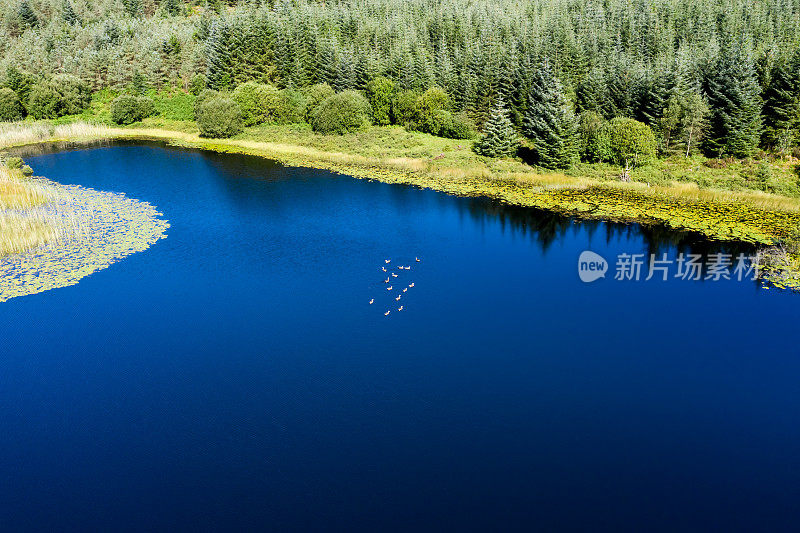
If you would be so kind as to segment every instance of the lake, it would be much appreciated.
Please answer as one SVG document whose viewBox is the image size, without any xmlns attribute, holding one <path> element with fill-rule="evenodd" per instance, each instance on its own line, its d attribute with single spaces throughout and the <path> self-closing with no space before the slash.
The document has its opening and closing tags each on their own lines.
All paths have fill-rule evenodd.
<svg viewBox="0 0 800 533">
<path fill-rule="evenodd" d="M 662 279 L 614 280 L 618 254 L 738 254 L 749 249 L 706 243 L 695 236 L 659 228 L 575 220 L 534 210 L 282 165 L 255 157 L 168 148 L 147 143 L 113 145 L 39 154 L 26 159 L 38 174 L 59 182 L 119 192 L 155 205 L 171 223 L 168 238 L 68 287 L 0 303 L 0 522 L 5 530 L 114 531 L 175 530 L 423 530 L 790 531 L 800 519 L 800 352 L 797 332 L 800 295 L 759 288 L 755 281 Z M 609 261 L 607 276 L 587 284 L 578 277 L 578 256 L 590 249 Z"/>
</svg>

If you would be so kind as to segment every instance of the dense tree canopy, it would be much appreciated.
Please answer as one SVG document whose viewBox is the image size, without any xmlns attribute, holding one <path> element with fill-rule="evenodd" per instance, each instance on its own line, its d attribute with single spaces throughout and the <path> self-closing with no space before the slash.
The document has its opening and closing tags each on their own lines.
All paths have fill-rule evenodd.
<svg viewBox="0 0 800 533">
<path fill-rule="evenodd" d="M 337 92 L 355 89 L 377 95 L 373 78 L 385 77 L 395 95 L 422 94 L 432 87 L 441 87 L 449 96 L 447 116 L 438 110 L 428 116 L 439 123 L 465 112 L 481 128 L 498 97 L 507 104 L 509 119 L 521 131 L 537 69 L 546 59 L 565 99 L 575 112 L 594 111 L 607 120 L 622 116 L 644 122 L 658 134 L 660 149 L 669 149 L 686 136 L 686 112 L 679 105 L 709 106 L 708 131 L 704 147 L 708 154 L 748 155 L 757 143 L 775 147 L 798 142 L 795 52 L 800 46 L 800 0 L 702 2 L 698 0 L 524 0 L 227 0 L 99 0 L 91 3 L 68 0 L 0 0 L 0 83 L 10 87 L 27 74 L 45 79 L 57 74 L 74 74 L 94 89 L 126 90 L 137 82 L 155 90 L 173 86 L 197 94 L 204 87 L 227 92 L 246 82 L 269 84 L 279 89 L 303 89 L 323 82 Z M 386 98 L 373 111 L 379 124 L 388 122 Z M 17 93 L 24 105 L 29 96 Z"/>
</svg>

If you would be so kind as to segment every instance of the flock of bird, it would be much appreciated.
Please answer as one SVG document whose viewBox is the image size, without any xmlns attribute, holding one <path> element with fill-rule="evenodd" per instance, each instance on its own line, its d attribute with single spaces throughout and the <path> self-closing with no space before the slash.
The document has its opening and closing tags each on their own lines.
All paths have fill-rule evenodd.
<svg viewBox="0 0 800 533">
<path fill-rule="evenodd" d="M 386 286 L 386 291 L 391 291 L 395 290 L 394 283 L 394 279 L 399 277 L 399 275 L 390 269 L 391 259 L 384 259 L 384 266 L 381 266 L 381 270 L 387 277 L 382 281 Z M 397 297 L 393 299 L 399 303 L 408 289 L 414 287 L 416 283 L 412 282 L 407 286 L 398 290 Z M 406 270 L 411 270 L 411 266 L 407 265 L 406 266 L 400 265 L 396 269 L 401 271 Z M 396 311 L 403 311 L 404 306 L 400 304 Z M 389 316 L 391 309 L 387 309 L 383 316 Z M 370 306 L 375 303 L 375 298 L 371 298 L 369 302 Z M 418 256 L 415 259 L 416 262 L 421 262 Z"/>
</svg>

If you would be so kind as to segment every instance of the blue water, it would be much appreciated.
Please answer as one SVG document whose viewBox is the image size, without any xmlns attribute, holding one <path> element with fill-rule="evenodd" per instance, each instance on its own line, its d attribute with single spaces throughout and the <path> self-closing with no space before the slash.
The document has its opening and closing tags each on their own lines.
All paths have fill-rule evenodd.
<svg viewBox="0 0 800 533">
<path fill-rule="evenodd" d="M 253 157 L 168 149 L 154 145 L 117 145 L 39 155 L 28 160 L 37 173 L 60 182 L 119 192 L 156 204 L 171 224 L 167 239 L 69 287 L 0 303 L 0 528 L 10 531 L 393 530 L 790 531 L 800 520 L 800 354 L 798 343 L 799 295 L 757 289 L 755 282 L 613 281 L 613 274 L 588 285 L 577 276 L 577 255 L 589 248 L 612 261 L 618 253 L 716 251 L 693 237 L 655 228 L 588 223 L 477 200 L 282 166 Z M 413 267 L 393 278 L 394 291 L 385 291 L 384 258 Z M 414 282 L 399 303 L 389 297 Z"/>
</svg>

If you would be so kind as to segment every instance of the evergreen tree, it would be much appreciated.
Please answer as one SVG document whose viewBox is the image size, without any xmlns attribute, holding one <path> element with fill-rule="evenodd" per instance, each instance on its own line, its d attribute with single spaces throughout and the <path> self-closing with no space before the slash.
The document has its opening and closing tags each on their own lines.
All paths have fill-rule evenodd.
<svg viewBox="0 0 800 533">
<path fill-rule="evenodd" d="M 569 168 L 578 158 L 579 142 L 577 128 L 577 119 L 563 91 L 563 87 L 553 74 L 548 61 L 534 73 L 529 92 L 529 101 L 527 110 L 523 120 L 523 134 L 531 140 L 538 164 L 546 168 Z"/>
<path fill-rule="evenodd" d="M 74 25 L 78 23 L 79 19 L 72 6 L 69 0 L 63 0 L 62 5 L 62 17 L 65 22 L 70 25 Z"/>
<path fill-rule="evenodd" d="M 739 54 L 723 50 L 706 72 L 704 87 L 711 111 L 709 134 L 705 143 L 705 150 L 709 156 L 731 155 L 737 157 L 749 157 L 757 147 L 760 139 L 762 125 L 761 117 L 762 101 L 760 95 L 760 88 L 757 81 L 752 63 Z"/>
<path fill-rule="evenodd" d="M 796 52 L 790 60 L 778 63 L 773 70 L 770 82 L 764 94 L 764 109 L 763 113 L 764 125 L 764 132 L 761 140 L 766 147 L 784 151 L 797 142 L 800 135 L 800 52 Z"/>
<path fill-rule="evenodd" d="M 509 118 L 504 102 L 498 98 L 497 102 L 484 126 L 482 138 L 475 143 L 474 148 L 475 152 L 481 155 L 489 157 L 506 157 L 515 155 L 518 149 L 519 143 L 519 138 Z"/>
<path fill-rule="evenodd" d="M 208 39 L 205 46 L 206 60 L 206 75 L 208 88 L 215 90 L 223 90 L 229 88 L 232 83 L 230 69 L 230 53 L 227 46 L 228 32 L 226 25 L 221 19 L 217 19 L 212 22 Z"/>
<path fill-rule="evenodd" d="M 121 0 L 125 11 L 129 16 L 134 17 L 138 16 L 140 14 L 142 7 L 142 0 Z"/>
<path fill-rule="evenodd" d="M 30 5 L 28 0 L 22 0 L 18 7 L 17 14 L 22 25 L 25 25 L 34 28 L 38 27 L 39 21 L 36 15 Z"/>
<path fill-rule="evenodd" d="M 164 11 L 170 15 L 175 16 L 181 14 L 183 10 L 183 5 L 182 0 L 163 0 L 162 4 Z"/>
</svg>

